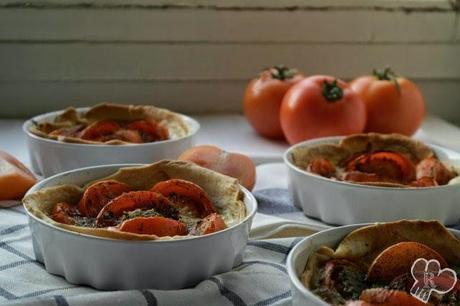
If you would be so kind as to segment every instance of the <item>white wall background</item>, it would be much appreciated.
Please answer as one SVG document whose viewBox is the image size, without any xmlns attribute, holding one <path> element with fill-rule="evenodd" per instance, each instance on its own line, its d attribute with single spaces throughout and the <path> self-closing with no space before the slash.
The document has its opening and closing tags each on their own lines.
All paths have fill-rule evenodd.
<svg viewBox="0 0 460 306">
<path fill-rule="evenodd" d="M 347 79 L 370 72 L 372 68 L 390 65 L 401 74 L 414 79 L 423 90 L 430 111 L 451 121 L 460 123 L 460 33 L 459 14 L 455 1 L 443 0 L 232 0 L 172 0 L 168 1 L 142 0 L 0 0 L 0 117 L 22 117 L 71 105 L 89 105 L 102 101 L 133 103 L 149 103 L 189 113 L 240 111 L 242 94 L 247 80 L 264 67 L 281 63 L 299 68 L 307 74 L 330 74 Z"/>
</svg>

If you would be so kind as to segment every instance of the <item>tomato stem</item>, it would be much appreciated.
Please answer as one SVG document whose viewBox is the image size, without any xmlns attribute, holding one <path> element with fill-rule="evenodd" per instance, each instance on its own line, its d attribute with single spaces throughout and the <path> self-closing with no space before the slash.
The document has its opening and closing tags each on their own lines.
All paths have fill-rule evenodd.
<svg viewBox="0 0 460 306">
<path fill-rule="evenodd" d="M 323 95 L 328 101 L 333 102 L 339 100 L 343 97 L 343 89 L 339 87 L 337 83 L 337 79 L 333 80 L 335 81 L 329 82 L 326 80 L 324 81 L 322 89 L 322 93 Z"/>
<path fill-rule="evenodd" d="M 287 67 L 283 65 L 276 65 L 270 69 L 271 73 L 271 76 L 275 79 L 281 80 L 281 81 L 292 78 L 298 73 L 296 69 L 292 69 Z"/>
<path fill-rule="evenodd" d="M 400 92 L 400 88 L 399 84 L 397 80 L 398 76 L 389 66 L 388 66 L 381 70 L 373 69 L 373 75 L 379 80 L 384 80 L 389 81 L 394 84 L 399 94 Z"/>
</svg>

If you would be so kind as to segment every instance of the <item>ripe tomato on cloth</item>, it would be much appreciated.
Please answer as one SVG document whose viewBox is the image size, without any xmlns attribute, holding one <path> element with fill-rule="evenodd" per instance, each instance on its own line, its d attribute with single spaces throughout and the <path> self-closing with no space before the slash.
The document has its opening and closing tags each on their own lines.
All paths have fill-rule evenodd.
<svg viewBox="0 0 460 306">
<path fill-rule="evenodd" d="M 24 195 L 30 187 L 31 188 L 37 181 L 35 175 L 25 166 L 21 162 L 11 155 L 6 152 L 0 150 L 0 201 L 5 200 L 20 200 Z"/>
<path fill-rule="evenodd" d="M 390 133 L 398 133 L 410 136 L 415 133 L 421 124 L 425 114 L 425 105 L 423 96 L 417 86 L 412 82 L 405 78 L 397 76 L 389 67 L 382 71 L 374 70 L 373 76 L 365 76 L 357 78 L 350 83 L 351 88 L 359 93 L 366 105 L 368 118 L 365 130 L 367 132 Z"/>
<path fill-rule="evenodd" d="M 245 92 L 243 104 L 245 116 L 256 131 L 263 136 L 275 139 L 283 139 L 284 137 L 280 123 L 279 114 L 282 100 L 285 94 L 291 86 L 303 79 L 303 75 L 296 70 L 283 66 L 276 66 L 265 70 L 256 78 L 250 81 Z"/>
<path fill-rule="evenodd" d="M 284 97 L 281 105 L 280 120 L 282 128 L 287 139 L 290 144 L 294 144 L 306 140 L 321 137 L 345 135 L 363 132 L 366 122 L 366 112 L 364 103 L 359 95 L 346 83 L 331 76 L 324 76 L 320 75 L 306 78 L 290 88 Z"/>
</svg>

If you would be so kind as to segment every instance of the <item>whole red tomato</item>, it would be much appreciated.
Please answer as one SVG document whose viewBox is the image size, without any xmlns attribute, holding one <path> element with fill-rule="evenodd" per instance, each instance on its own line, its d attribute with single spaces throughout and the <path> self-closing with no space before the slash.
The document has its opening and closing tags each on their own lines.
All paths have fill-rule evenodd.
<svg viewBox="0 0 460 306">
<path fill-rule="evenodd" d="M 360 77 L 351 82 L 350 85 L 354 90 L 360 94 L 366 105 L 368 118 L 365 130 L 367 132 L 390 133 L 398 133 L 410 136 L 420 127 L 425 114 L 425 105 L 423 97 L 417 86 L 406 78 L 398 77 L 389 67 L 382 71 L 374 71 L 374 75 Z"/>
<path fill-rule="evenodd" d="M 276 66 L 263 71 L 257 78 L 250 81 L 245 92 L 243 105 L 245 115 L 250 123 L 257 132 L 263 136 L 275 139 L 281 139 L 284 137 L 280 123 L 279 114 L 282 100 L 285 94 L 290 87 L 302 79 L 303 75 L 297 72 L 297 70 L 288 68 L 284 66 Z"/>
<path fill-rule="evenodd" d="M 304 140 L 321 137 L 352 134 L 363 132 L 366 121 L 366 112 L 364 103 L 358 94 L 350 88 L 349 84 L 330 76 L 312 76 L 299 82 L 290 89 L 283 98 L 280 115 L 281 126 L 287 139 L 290 144 L 294 144 Z"/>
</svg>

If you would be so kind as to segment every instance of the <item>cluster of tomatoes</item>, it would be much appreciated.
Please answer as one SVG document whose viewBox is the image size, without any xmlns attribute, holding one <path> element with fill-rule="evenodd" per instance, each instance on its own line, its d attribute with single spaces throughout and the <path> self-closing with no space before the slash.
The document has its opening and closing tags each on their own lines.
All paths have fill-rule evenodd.
<svg viewBox="0 0 460 306">
<path fill-rule="evenodd" d="M 391 69 L 387 68 L 382 71 L 374 71 L 373 75 L 360 77 L 348 83 L 332 76 L 319 75 L 306 77 L 295 69 L 291 69 L 283 66 L 275 66 L 264 71 L 249 83 L 244 96 L 244 112 L 251 125 L 263 136 L 275 139 L 285 139 L 291 144 L 310 139 L 321 137 L 344 135 L 366 132 L 389 133 L 397 133 L 410 136 L 419 128 L 425 113 L 425 106 L 423 97 L 420 91 L 414 83 L 405 78 L 397 76 Z"/>
</svg>

